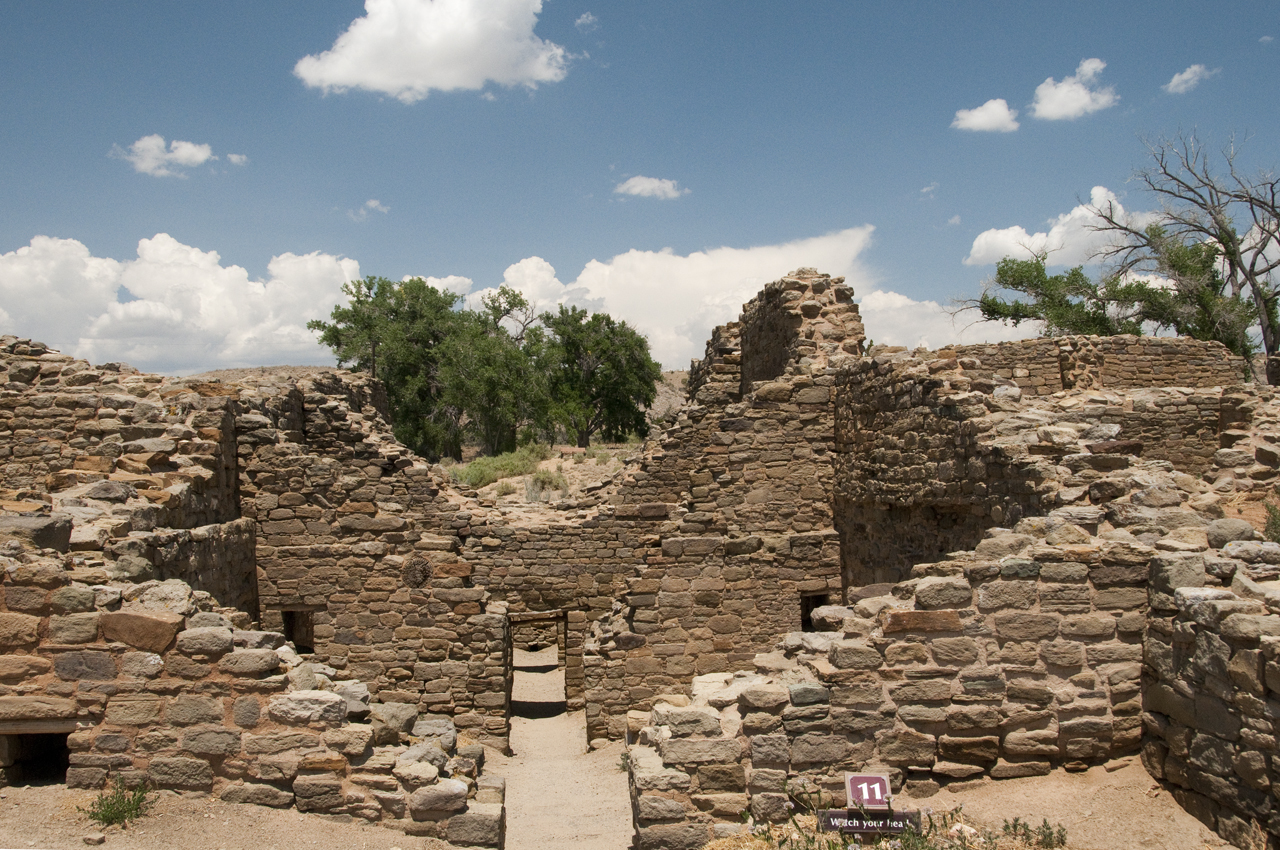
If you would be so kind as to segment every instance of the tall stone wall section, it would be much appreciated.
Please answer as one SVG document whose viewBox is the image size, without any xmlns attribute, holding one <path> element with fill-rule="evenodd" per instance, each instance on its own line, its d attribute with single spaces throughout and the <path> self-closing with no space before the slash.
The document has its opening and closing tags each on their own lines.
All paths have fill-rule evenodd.
<svg viewBox="0 0 1280 850">
<path fill-rule="evenodd" d="M 593 623 L 584 659 L 589 737 L 622 737 L 628 708 L 649 706 L 659 693 L 687 693 L 692 675 L 731 670 L 770 644 L 779 627 L 800 627 L 806 595 L 827 603 L 840 595 L 839 549 L 832 521 L 833 447 L 832 393 L 837 366 L 862 350 L 863 330 L 851 292 L 840 280 L 803 268 L 769 285 L 744 308 L 740 321 L 714 330 L 705 359 L 690 368 L 690 399 L 673 426 L 649 446 L 637 467 L 610 497 L 619 516 L 637 514 L 661 519 L 615 610 Z"/>
<path fill-rule="evenodd" d="M 511 670 L 505 608 L 488 605 L 490 595 L 473 581 L 471 564 L 459 555 L 461 539 L 471 535 L 469 503 L 447 493 L 441 475 L 393 440 L 366 384 L 323 376 L 285 381 L 265 379 L 241 393 L 236 425 L 243 511 L 258 527 L 259 592 L 264 627 L 285 630 L 285 612 L 311 620 L 314 658 L 366 684 L 379 702 L 412 704 L 422 711 L 446 716 L 481 740 L 506 748 Z"/>
<path fill-rule="evenodd" d="M 1142 758 L 1150 774 L 1170 785 L 1174 797 L 1184 808 L 1240 848 L 1265 848 L 1280 841 L 1280 824 L 1273 791 L 1280 779 L 1273 706 L 1280 688 L 1280 584 L 1273 579 L 1279 569 L 1267 562 L 1280 562 L 1280 548 L 1273 544 L 1239 543 L 1227 546 L 1236 561 L 1225 575 L 1222 561 L 1190 555 L 1172 564 L 1179 586 L 1153 587 L 1146 651 L 1149 679 L 1145 694 L 1145 722 L 1148 734 Z M 1219 586 L 1220 576 L 1230 588 Z"/>
</svg>

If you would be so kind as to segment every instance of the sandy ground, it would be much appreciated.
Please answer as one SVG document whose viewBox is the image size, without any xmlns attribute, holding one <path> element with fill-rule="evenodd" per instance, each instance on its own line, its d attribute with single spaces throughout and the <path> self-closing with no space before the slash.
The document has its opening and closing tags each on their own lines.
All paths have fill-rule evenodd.
<svg viewBox="0 0 1280 850">
<path fill-rule="evenodd" d="M 208 797 L 179 796 L 171 792 L 159 792 L 152 812 L 126 829 L 112 828 L 101 830 L 107 838 L 104 847 L 125 850 L 169 850 L 178 846 L 187 850 L 293 850 L 310 847 L 349 848 L 353 850 L 381 850 L 422 848 L 424 839 L 406 836 L 401 832 L 369 824 L 250 805 L 230 804 Z M 55 786 L 0 789 L 0 848 L 85 849 L 84 836 L 102 829 L 75 809 L 88 806 L 97 793 Z"/>
<path fill-rule="evenodd" d="M 913 801 L 899 796 L 899 805 L 942 812 L 961 806 L 965 820 L 973 826 L 991 828 L 998 834 L 1005 820 L 1018 817 L 1037 825 L 1046 817 L 1054 827 L 1061 823 L 1067 830 L 1067 850 L 1196 850 L 1231 847 L 1179 807 L 1167 790 L 1162 790 L 1134 757 L 1074 774 L 1059 770 L 1048 776 L 999 781 L 987 780 L 955 793 L 945 790 L 929 798 Z"/>
</svg>

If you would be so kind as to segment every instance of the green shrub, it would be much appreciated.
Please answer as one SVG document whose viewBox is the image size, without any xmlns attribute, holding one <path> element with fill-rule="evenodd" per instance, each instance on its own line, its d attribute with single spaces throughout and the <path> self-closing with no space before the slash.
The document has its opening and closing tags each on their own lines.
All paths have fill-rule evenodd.
<svg viewBox="0 0 1280 850">
<path fill-rule="evenodd" d="M 502 497 L 514 494 L 516 491 L 516 486 L 509 481 L 504 479 L 498 485 L 496 489 L 496 494 L 498 497 Z"/>
<path fill-rule="evenodd" d="M 124 823 L 138 818 L 145 814 L 154 801 L 145 782 L 132 790 L 127 789 L 120 779 L 116 777 L 109 787 L 100 792 L 87 809 L 78 807 L 77 810 L 91 819 L 105 826 Z"/>
<path fill-rule="evenodd" d="M 526 496 L 531 502 L 540 500 L 544 492 L 552 490 L 559 490 L 564 493 L 568 492 L 569 486 L 565 477 L 561 472 L 539 469 L 532 474 L 526 481 Z"/>
<path fill-rule="evenodd" d="M 531 474 L 536 471 L 540 462 L 550 458 L 551 450 L 548 445 L 534 444 L 519 448 L 515 451 L 494 456 L 480 457 L 470 463 L 453 468 L 449 471 L 456 481 L 470 488 L 477 489 L 502 479 Z"/>
<path fill-rule="evenodd" d="M 1267 514 L 1267 518 L 1264 527 L 1264 535 L 1268 541 L 1275 542 L 1280 542 L 1280 509 L 1269 503 L 1263 503 Z"/>
</svg>

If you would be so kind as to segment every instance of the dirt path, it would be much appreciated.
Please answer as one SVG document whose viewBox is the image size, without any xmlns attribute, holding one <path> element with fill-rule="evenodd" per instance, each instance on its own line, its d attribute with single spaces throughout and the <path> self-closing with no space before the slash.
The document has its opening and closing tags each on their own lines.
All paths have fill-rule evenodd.
<svg viewBox="0 0 1280 850">
<path fill-rule="evenodd" d="M 586 752 L 585 713 L 577 712 L 536 719 L 513 717 L 511 741 L 515 755 L 509 757 L 489 756 L 485 771 L 506 777 L 507 850 L 626 850 L 631 846 L 632 830 L 626 774 L 617 768 L 624 748 L 618 742 L 592 752 Z"/>
<path fill-rule="evenodd" d="M 1168 791 L 1161 788 L 1134 757 L 1121 767 L 1122 762 L 1098 767 L 1077 774 L 1056 770 L 1048 776 L 998 781 L 986 780 L 957 793 L 945 791 L 918 801 L 899 798 L 902 804 L 942 812 L 962 805 L 966 820 L 1000 832 L 1004 820 L 1019 817 L 1038 825 L 1046 817 L 1052 825 L 1062 824 L 1067 830 L 1067 850 L 1225 850 L 1231 846 L 1178 806 Z"/>
<path fill-rule="evenodd" d="M 556 667 L 556 649 L 552 647 L 539 653 L 516 652 L 512 703 L 530 716 L 512 718 L 511 745 L 514 756 L 488 755 L 485 771 L 506 778 L 507 850 L 625 850 L 631 846 L 632 828 L 626 773 L 617 769 L 624 749 L 620 741 L 587 753 L 584 711 L 564 713 L 564 669 Z"/>
</svg>

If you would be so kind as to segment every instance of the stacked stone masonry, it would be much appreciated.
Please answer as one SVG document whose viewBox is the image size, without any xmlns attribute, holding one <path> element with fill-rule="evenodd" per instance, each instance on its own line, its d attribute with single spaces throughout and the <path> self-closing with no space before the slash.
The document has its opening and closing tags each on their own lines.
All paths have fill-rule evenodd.
<svg viewBox="0 0 1280 850">
<path fill-rule="evenodd" d="M 978 775 L 1024 775 L 1143 749 L 1151 772 L 1178 787 L 1187 806 L 1224 834 L 1272 830 L 1261 809 L 1240 803 L 1260 782 L 1184 754 L 1178 742 L 1217 731 L 1172 698 L 1142 713 L 1156 679 L 1182 698 L 1217 688 L 1227 714 L 1257 712 L 1254 703 L 1225 691 L 1207 654 L 1178 655 L 1193 627 L 1165 581 L 1167 553 L 1200 552 L 1213 593 L 1227 592 L 1225 543 L 1195 548 L 1226 500 L 1264 497 L 1280 472 L 1280 415 L 1268 389 L 1241 384 L 1242 365 L 1219 346 L 1188 340 L 1079 337 L 915 352 L 867 344 L 852 292 L 840 280 L 803 268 L 767 286 L 735 322 L 717 328 L 689 377 L 689 399 L 672 426 L 645 444 L 614 479 L 574 500 L 518 509 L 478 498 L 393 440 L 380 385 L 352 373 L 259 371 L 227 381 L 146 376 L 118 363 L 93 367 L 28 340 L 0 337 L 0 535 L 14 564 L 55 563 L 63 583 L 32 590 L 29 570 L 9 569 L 2 612 L 8 633 L 0 698 L 69 700 L 73 708 L 16 708 L 26 729 L 46 709 L 73 723 L 71 780 L 91 786 L 114 772 L 131 782 L 175 758 L 227 798 L 389 819 L 419 834 L 482 845 L 502 838 L 501 783 L 478 775 L 478 743 L 506 748 L 513 645 L 560 645 L 570 709 L 586 708 L 589 738 L 636 738 L 631 773 L 640 846 L 697 846 L 750 816 L 770 821 L 796 788 L 834 793 L 844 768 L 882 765 L 917 791 Z M 140 650 L 108 634 L 101 618 L 136 608 L 145 595 L 189 584 L 188 604 L 152 678 L 122 664 Z M 193 695 L 218 701 L 223 718 L 200 720 L 228 751 L 206 753 L 170 703 Z M 309 691 L 341 696 L 349 714 L 294 723 L 270 706 Z M 464 741 L 432 772 L 406 738 L 416 723 Z M 111 698 L 156 696 L 155 717 L 133 726 L 109 720 Z M 288 735 L 298 772 L 276 772 L 256 736 Z M 76 684 L 58 674 L 57 659 L 87 652 L 105 676 Z M 191 651 L 184 633 L 229 628 L 233 648 L 220 655 Z M 226 658 L 249 650 L 275 653 L 278 665 L 249 675 Z M 92 592 L 93 609 L 62 610 L 58 588 Z M 1219 630 L 1217 640 L 1270 661 L 1264 633 L 1255 647 Z M 1155 668 L 1153 636 L 1168 632 L 1173 661 Z M 258 704 L 258 725 L 240 725 L 234 709 L 249 697 Z M 1254 562 L 1235 558 L 1241 580 L 1265 580 Z M 438 799 L 444 779 L 467 786 L 449 805 Z M 1255 587 L 1248 615 L 1262 616 Z"/>
</svg>

